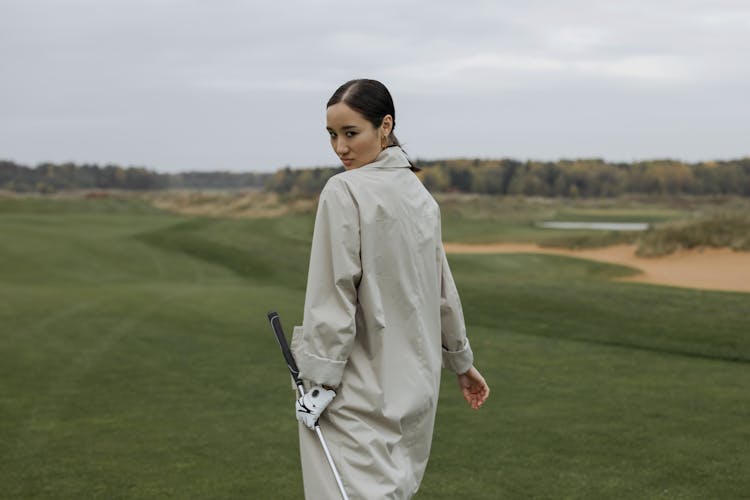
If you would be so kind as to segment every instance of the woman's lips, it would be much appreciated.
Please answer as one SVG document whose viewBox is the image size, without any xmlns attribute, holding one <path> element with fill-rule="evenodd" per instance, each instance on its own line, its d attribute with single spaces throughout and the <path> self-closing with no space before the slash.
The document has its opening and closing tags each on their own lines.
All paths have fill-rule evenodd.
<svg viewBox="0 0 750 500">
<path fill-rule="evenodd" d="M 342 163 L 346 166 L 350 166 L 351 165 L 353 161 L 352 159 L 347 159 L 343 158 L 341 159 Z"/>
</svg>

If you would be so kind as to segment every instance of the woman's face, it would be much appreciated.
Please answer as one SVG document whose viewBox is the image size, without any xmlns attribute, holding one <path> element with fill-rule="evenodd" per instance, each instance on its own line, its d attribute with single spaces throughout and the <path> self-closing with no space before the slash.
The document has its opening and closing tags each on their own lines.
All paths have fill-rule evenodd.
<svg viewBox="0 0 750 500">
<path fill-rule="evenodd" d="M 391 115 L 386 115 L 381 126 L 377 128 L 359 113 L 342 101 L 327 108 L 326 116 L 327 122 L 327 130 L 330 135 L 331 145 L 347 170 L 358 168 L 374 161 L 378 155 L 382 151 L 383 137 L 387 137 L 392 127 L 392 119 Z"/>
</svg>

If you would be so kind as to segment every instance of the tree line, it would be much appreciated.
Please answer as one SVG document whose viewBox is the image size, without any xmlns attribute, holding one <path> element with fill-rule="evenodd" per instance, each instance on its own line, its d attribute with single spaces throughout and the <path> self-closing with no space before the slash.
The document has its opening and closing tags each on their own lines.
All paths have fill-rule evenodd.
<svg viewBox="0 0 750 500">
<path fill-rule="evenodd" d="M 750 196 L 750 157 L 736 160 L 689 163 L 672 160 L 656 160 L 627 163 L 613 163 L 598 159 L 586 159 L 550 161 L 520 161 L 512 159 L 489 160 L 483 159 L 417 160 L 413 164 L 421 169 L 417 175 L 431 192 L 454 192 L 555 197 L 612 197 L 625 194 L 668 195 L 686 194 L 691 195 L 731 195 Z M 319 192 L 330 177 L 343 169 L 334 168 L 296 169 L 285 168 L 277 171 L 266 181 L 266 188 L 275 192 L 296 195 L 311 195 Z"/>
<path fill-rule="evenodd" d="M 115 165 L 107 165 L 62 163 L 64 164 L 44 163 L 32 168 L 9 161 L 0 161 L 0 189 L 18 192 L 28 192 L 51 193 L 68 190 L 85 189 L 153 190 L 175 188 L 202 188 L 206 189 L 247 188 L 262 189 L 271 174 L 254 172 L 240 173 L 222 171 L 214 172 L 161 173 L 141 167 L 123 167 Z"/>
<path fill-rule="evenodd" d="M 668 195 L 729 195 L 750 196 L 750 157 L 735 160 L 688 163 L 672 160 L 655 160 L 626 163 L 607 162 L 601 159 L 587 159 L 547 161 L 520 161 L 512 159 L 476 159 L 416 160 L 413 164 L 421 169 L 417 175 L 431 192 L 451 192 L 558 197 L 612 197 L 625 194 Z M 343 168 L 323 167 L 302 169 L 282 168 L 273 173 L 193 172 L 166 174 L 139 167 L 132 167 L 44 163 L 32 168 L 9 161 L 0 161 L 0 189 L 22 192 L 49 193 L 74 189 L 101 189 L 154 190 L 172 188 L 243 188 L 262 189 L 292 196 L 315 196 L 330 178 Z"/>
</svg>

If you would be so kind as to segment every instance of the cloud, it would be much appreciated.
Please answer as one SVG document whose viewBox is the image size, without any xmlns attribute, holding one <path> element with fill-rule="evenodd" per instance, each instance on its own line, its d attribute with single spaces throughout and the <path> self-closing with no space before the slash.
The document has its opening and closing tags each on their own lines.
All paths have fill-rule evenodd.
<svg viewBox="0 0 750 500">
<path fill-rule="evenodd" d="M 553 57 L 549 55 L 526 55 L 515 53 L 479 53 L 461 57 L 455 57 L 448 60 L 439 60 L 389 69 L 385 73 L 393 80 L 398 81 L 399 85 L 412 91 L 429 90 L 441 93 L 451 93 L 458 89 L 480 91 L 547 86 L 550 81 L 571 85 L 584 79 L 589 86 L 597 80 L 604 84 L 616 82 L 623 84 L 631 82 L 664 85 L 672 85 L 690 81 L 695 76 L 694 69 L 682 57 L 670 55 L 655 55 L 627 56 L 597 60 L 584 57 Z"/>
<path fill-rule="evenodd" d="M 694 75 L 691 67 L 682 58 L 665 55 L 643 55 L 603 61 L 577 61 L 572 64 L 572 68 L 588 75 L 645 80 L 654 82 L 675 83 L 689 79 Z"/>
</svg>

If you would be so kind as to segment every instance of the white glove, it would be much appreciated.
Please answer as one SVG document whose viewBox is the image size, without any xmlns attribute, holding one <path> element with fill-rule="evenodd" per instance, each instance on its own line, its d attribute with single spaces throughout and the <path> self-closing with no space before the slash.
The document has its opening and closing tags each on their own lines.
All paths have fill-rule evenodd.
<svg viewBox="0 0 750 500">
<path fill-rule="evenodd" d="M 319 386 L 313 386 L 310 391 L 301 397 L 296 402 L 296 415 L 297 419 L 310 429 L 313 429 L 320 416 L 327 406 L 332 401 L 336 394 L 333 390 L 329 390 Z"/>
</svg>

